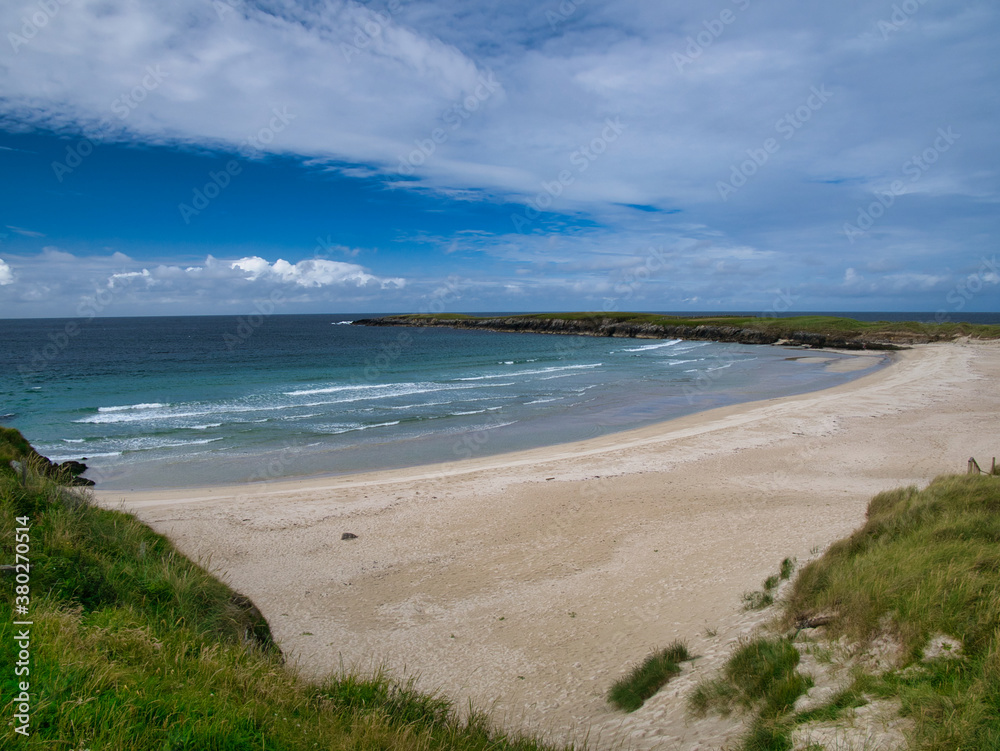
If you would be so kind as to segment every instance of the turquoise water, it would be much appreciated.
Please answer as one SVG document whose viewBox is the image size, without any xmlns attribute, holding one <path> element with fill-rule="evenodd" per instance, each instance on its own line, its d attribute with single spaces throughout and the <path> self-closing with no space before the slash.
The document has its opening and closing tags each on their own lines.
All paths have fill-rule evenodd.
<svg viewBox="0 0 1000 751">
<path fill-rule="evenodd" d="M 830 372 L 823 363 L 787 359 L 804 353 L 772 346 L 536 335 L 432 329 L 371 328 L 348 325 L 349 316 L 293 315 L 265 318 L 198 317 L 4 321 L 0 343 L 0 423 L 20 429 L 40 451 L 56 460 L 83 459 L 100 487 L 111 489 L 192 486 L 318 474 L 339 474 L 487 455 L 604 435 L 727 404 L 815 390 L 845 382 L 871 370 L 842 374 Z"/>
</svg>

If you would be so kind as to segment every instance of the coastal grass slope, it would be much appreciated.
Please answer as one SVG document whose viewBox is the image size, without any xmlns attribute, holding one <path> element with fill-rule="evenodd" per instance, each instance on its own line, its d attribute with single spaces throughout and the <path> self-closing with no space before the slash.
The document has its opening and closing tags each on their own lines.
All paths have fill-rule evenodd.
<svg viewBox="0 0 1000 751">
<path fill-rule="evenodd" d="M 479 712 L 460 718 L 445 698 L 416 692 L 411 683 L 398 684 L 383 670 L 371 676 L 339 675 L 317 683 L 304 681 L 285 665 L 264 618 L 249 601 L 174 549 L 170 542 L 128 514 L 94 507 L 83 490 L 64 486 L 23 458 L 16 471 L 6 461 L 0 470 L 0 564 L 15 563 L 15 528 L 28 526 L 20 541 L 31 563 L 27 585 L 5 570 L 0 583 L 0 690 L 3 697 L 0 747 L 31 749 L 99 749 L 110 751 L 219 751 L 349 749 L 439 749 L 540 751 L 549 748 L 530 738 L 510 736 L 498 730 Z M 0 436 L 0 456 L 28 454 L 19 435 Z M 15 621 L 31 621 L 29 644 L 15 642 Z M 27 724 L 14 718 L 24 708 L 18 700 L 22 681 L 28 682 Z M 14 613 L 15 595 L 30 592 L 27 614 Z M 26 673 L 15 675 L 21 648 L 30 652 Z"/>
<path fill-rule="evenodd" d="M 862 643 L 888 637 L 899 649 L 897 669 L 878 675 L 859 670 L 848 694 L 900 697 L 904 715 L 915 722 L 915 746 L 924 749 L 1000 749 L 1000 475 L 971 475 L 940 477 L 923 490 L 912 487 L 879 494 L 870 502 L 865 525 L 851 536 L 833 545 L 822 558 L 804 567 L 796 579 L 785 608 L 785 625 L 792 627 L 819 613 L 831 614 L 827 636 Z"/>
<path fill-rule="evenodd" d="M 744 751 L 878 747 L 889 738 L 871 740 L 886 729 L 865 723 L 855 712 L 895 706 L 889 723 L 911 748 L 938 751 L 1000 748 L 1000 475 L 940 476 L 922 491 L 912 487 L 881 493 L 870 502 L 865 525 L 802 569 L 780 605 L 780 614 L 771 627 L 740 642 L 717 677 L 703 680 L 687 698 L 695 717 L 711 712 L 727 715 L 737 709 L 747 713 L 746 731 L 740 746 Z M 837 667 L 820 672 L 840 676 L 817 701 L 808 699 L 815 680 L 810 671 L 823 664 Z M 825 739 L 837 738 L 831 746 L 813 741 L 817 728 Z M 809 654 L 813 665 L 805 670 L 799 661 Z"/>
<path fill-rule="evenodd" d="M 850 349 L 890 349 L 914 344 L 953 340 L 959 337 L 1000 339 L 1000 326 L 957 322 L 937 323 L 903 322 L 864 322 L 849 318 L 813 315 L 782 318 L 731 316 L 683 317 L 649 313 L 609 312 L 579 312 L 575 313 L 544 313 L 497 317 L 480 317 L 458 314 L 421 314 L 399 315 L 355 321 L 356 325 L 383 326 L 438 326 L 496 331 L 518 331 L 536 333 L 644 338 L 674 338 L 758 344 L 790 343 L 819 347 L 836 347 Z"/>
</svg>

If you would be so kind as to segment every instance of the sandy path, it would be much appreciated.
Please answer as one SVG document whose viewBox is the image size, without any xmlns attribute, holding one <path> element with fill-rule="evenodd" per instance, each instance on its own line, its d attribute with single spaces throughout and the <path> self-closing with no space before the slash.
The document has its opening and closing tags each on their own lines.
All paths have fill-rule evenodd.
<svg viewBox="0 0 1000 751">
<path fill-rule="evenodd" d="M 713 666 L 733 639 L 755 621 L 740 611 L 740 595 L 774 571 L 785 555 L 802 559 L 859 526 L 871 495 L 900 485 L 925 483 L 939 473 L 963 471 L 969 455 L 984 461 L 1000 453 L 999 344 L 926 345 L 897 355 L 896 364 L 841 387 L 811 394 L 720 409 L 633 432 L 568 445 L 444 465 L 341 478 L 174 492 L 98 494 L 105 505 L 124 504 L 193 557 L 202 559 L 260 606 L 284 650 L 309 674 L 386 662 L 396 674 L 419 675 L 421 688 L 438 689 L 462 706 L 469 699 L 508 726 L 544 731 L 556 739 L 589 737 L 591 746 L 713 748 L 723 741 L 729 726 L 721 722 L 684 723 L 682 701 L 670 699 Z M 704 658 L 636 713 L 626 716 L 610 710 L 603 695 L 631 663 L 678 637 Z M 359 537 L 342 542 L 345 530 Z"/>
</svg>

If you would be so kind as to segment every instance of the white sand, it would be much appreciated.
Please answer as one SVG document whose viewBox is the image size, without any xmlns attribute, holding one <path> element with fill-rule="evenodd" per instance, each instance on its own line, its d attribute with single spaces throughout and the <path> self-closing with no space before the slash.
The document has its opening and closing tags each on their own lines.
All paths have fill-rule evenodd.
<svg viewBox="0 0 1000 751">
<path fill-rule="evenodd" d="M 756 616 L 740 613 L 741 593 L 758 587 L 786 555 L 804 559 L 861 524 L 871 495 L 900 485 L 924 484 L 940 473 L 963 472 L 970 455 L 985 463 L 998 453 L 1000 344 L 962 343 L 923 346 L 897 354 L 895 364 L 845 385 L 821 392 L 719 409 L 631 432 L 579 443 L 442 465 L 339 478 L 167 492 L 97 494 L 106 506 L 124 506 L 173 540 L 183 552 L 206 563 L 261 607 L 285 653 L 306 673 L 317 676 L 345 666 L 389 665 L 396 675 L 419 675 L 421 688 L 438 689 L 463 707 L 469 699 L 509 727 L 543 731 L 556 740 L 589 735 L 591 746 L 714 748 L 732 727 L 720 721 L 684 723 L 682 701 L 670 699 L 703 675 Z M 611 710 L 603 698 L 610 684 L 654 648 L 679 638 L 705 658 L 631 716 Z M 358 534 L 357 540 L 341 541 L 344 531 Z"/>
</svg>

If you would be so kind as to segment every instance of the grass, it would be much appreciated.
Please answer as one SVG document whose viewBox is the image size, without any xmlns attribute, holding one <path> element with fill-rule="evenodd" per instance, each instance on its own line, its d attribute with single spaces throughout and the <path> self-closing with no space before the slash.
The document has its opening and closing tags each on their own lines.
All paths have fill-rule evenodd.
<svg viewBox="0 0 1000 751">
<path fill-rule="evenodd" d="M 687 649 L 683 643 L 676 641 L 669 646 L 651 654 L 640 664 L 634 667 L 628 675 L 615 682 L 608 693 L 608 701 L 617 707 L 627 712 L 632 712 L 640 708 L 646 700 L 652 696 L 673 677 L 681 672 L 680 663 L 691 659 Z"/>
<path fill-rule="evenodd" d="M 912 721 L 911 748 L 950 751 L 962 749 L 1000 749 L 1000 481 L 994 475 L 940 477 L 923 490 L 911 487 L 878 494 L 869 504 L 866 523 L 849 537 L 832 545 L 823 556 L 801 569 L 785 599 L 777 630 L 794 633 L 796 625 L 817 614 L 833 614 L 825 639 L 864 646 L 877 638 L 893 637 L 902 647 L 900 663 L 881 673 L 856 665 L 847 684 L 825 704 L 794 714 L 795 699 L 808 689 L 810 679 L 797 673 L 798 650 L 784 637 L 762 636 L 742 644 L 729 659 L 719 676 L 699 683 L 689 700 L 693 713 L 744 711 L 750 713 L 749 729 L 741 741 L 742 749 L 791 749 L 793 730 L 809 722 L 836 722 L 850 710 L 877 699 L 899 700 L 902 715 Z M 926 660 L 925 647 L 938 634 L 959 640 L 961 653 Z M 793 568 L 783 564 L 779 579 Z"/>
<path fill-rule="evenodd" d="M 19 648 L 14 641 L 14 577 L 0 577 L 0 690 L 5 721 L 0 725 L 0 747 L 172 751 L 217 751 L 349 749 L 431 750 L 436 749 L 541 751 L 547 747 L 533 738 L 509 735 L 492 726 L 483 714 L 471 711 L 461 717 L 444 697 L 421 693 L 382 670 L 368 676 L 339 674 L 317 683 L 306 682 L 286 667 L 265 620 L 247 599 L 177 552 L 168 541 L 128 514 L 95 508 L 84 491 L 64 487 L 28 466 L 21 474 L 0 469 L 0 561 L 14 563 L 16 518 L 30 517 L 30 676 L 14 675 Z M 12 721 L 18 680 L 30 680 L 30 737 L 16 735 Z"/>
<path fill-rule="evenodd" d="M 915 720 L 915 747 L 931 749 L 1000 748 L 1000 483 L 995 476 L 941 476 L 923 490 L 912 487 L 880 494 L 870 502 L 865 525 L 801 571 L 786 604 L 784 623 L 787 627 L 806 614 L 835 611 L 839 616 L 827 627 L 831 637 L 845 636 L 863 644 L 888 628 L 903 648 L 902 669 L 883 676 L 860 676 L 853 687 L 878 696 L 899 696 L 905 715 Z M 962 642 L 962 657 L 921 663 L 924 647 L 935 634 L 945 634 Z"/>
<path fill-rule="evenodd" d="M 523 314 L 504 318 L 527 321 L 538 320 L 544 321 L 553 320 L 572 321 L 586 328 L 596 329 L 610 324 L 637 326 L 686 327 L 693 329 L 700 326 L 729 327 L 751 330 L 786 339 L 803 332 L 827 337 L 896 343 L 909 343 L 917 341 L 946 341 L 962 336 L 986 339 L 1000 339 L 1000 325 L 973 324 L 964 322 L 931 323 L 909 322 L 864 322 L 848 318 L 812 315 L 783 318 L 767 318 L 752 316 L 672 316 L 650 313 L 618 312 L 569 312 L 557 313 Z M 410 322 L 431 321 L 459 321 L 465 324 L 497 320 L 461 314 L 443 313 L 439 314 L 418 314 L 386 317 Z"/>
<path fill-rule="evenodd" d="M 720 676 L 700 682 L 689 696 L 689 709 L 697 716 L 703 716 L 712 711 L 727 717 L 735 709 L 754 713 L 741 747 L 747 751 L 783 750 L 792 748 L 790 733 L 793 726 L 786 716 L 799 698 L 812 686 L 812 679 L 797 672 L 801 654 L 787 638 L 759 636 L 743 641 L 728 659 Z"/>
<path fill-rule="evenodd" d="M 759 710 L 763 716 L 772 717 L 780 715 L 791 708 L 797 698 L 808 690 L 810 680 L 795 671 L 800 659 L 800 653 L 789 640 L 781 637 L 757 637 L 743 641 L 727 661 L 719 677 L 701 682 L 690 695 L 689 706 L 699 717 L 712 710 L 727 716 L 736 708 L 746 711 Z"/>
<path fill-rule="evenodd" d="M 781 562 L 778 574 L 768 576 L 762 583 L 762 590 L 744 592 L 743 599 L 745 610 L 760 610 L 770 606 L 774 603 L 774 593 L 782 581 L 787 581 L 794 571 L 796 563 L 794 559 L 786 558 Z"/>
</svg>

